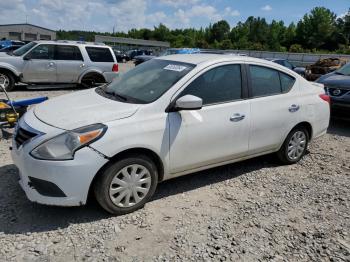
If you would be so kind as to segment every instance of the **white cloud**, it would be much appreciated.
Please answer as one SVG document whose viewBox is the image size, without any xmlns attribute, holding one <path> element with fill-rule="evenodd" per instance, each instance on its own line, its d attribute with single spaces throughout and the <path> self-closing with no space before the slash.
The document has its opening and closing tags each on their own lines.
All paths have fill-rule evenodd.
<svg viewBox="0 0 350 262">
<path fill-rule="evenodd" d="M 214 23 L 221 19 L 239 16 L 239 11 L 235 10 L 231 7 L 227 7 L 220 10 L 213 5 L 202 3 L 202 0 L 160 0 L 156 1 L 152 0 L 52 0 L 8 0 L 6 1 L 0 0 L 0 24 L 13 23 L 24 23 L 28 15 L 28 22 L 40 26 L 46 27 L 55 30 L 61 29 L 70 30 L 81 30 L 107 32 L 112 32 L 113 28 L 118 31 L 127 31 L 133 28 L 152 28 L 160 23 L 162 23 L 171 28 L 182 28 L 192 26 L 207 26 L 210 22 Z"/>
<path fill-rule="evenodd" d="M 261 10 L 266 11 L 267 11 L 267 12 L 272 10 L 272 7 L 270 5 L 266 5 L 262 7 Z"/>
<path fill-rule="evenodd" d="M 190 8 L 191 9 L 183 10 L 184 9 L 179 9 L 174 13 L 175 17 L 175 19 L 174 24 L 177 25 L 181 24 L 184 25 L 189 25 L 191 22 L 193 18 L 199 18 L 202 20 L 208 20 L 212 22 L 215 22 L 222 19 L 222 17 L 216 8 L 210 5 L 195 5 Z"/>
<path fill-rule="evenodd" d="M 138 28 L 145 27 L 146 17 L 145 15 L 146 11 L 147 5 L 145 0 L 129 0 L 127 1 L 120 1 L 119 3 L 115 4 L 109 9 L 109 13 L 112 18 L 116 22 L 114 22 L 116 26 L 116 30 L 120 31 L 126 31 L 131 28 Z"/>
<path fill-rule="evenodd" d="M 164 21 L 167 17 L 165 13 L 161 11 L 160 12 L 152 13 L 154 14 L 147 15 L 146 19 L 148 23 L 154 23 L 152 24 L 157 25 L 161 23 L 164 23 Z"/>
<path fill-rule="evenodd" d="M 233 17 L 240 16 L 240 12 L 237 10 L 232 10 L 231 7 L 226 7 L 224 11 L 224 16 L 231 16 Z"/>
<path fill-rule="evenodd" d="M 159 4 L 160 2 L 161 4 L 177 8 L 181 6 L 189 6 L 197 4 L 202 0 L 159 0 Z"/>
<path fill-rule="evenodd" d="M 337 19 L 341 19 L 346 18 L 344 17 L 350 14 L 350 12 L 346 12 L 344 13 L 343 13 L 337 16 Z"/>
</svg>

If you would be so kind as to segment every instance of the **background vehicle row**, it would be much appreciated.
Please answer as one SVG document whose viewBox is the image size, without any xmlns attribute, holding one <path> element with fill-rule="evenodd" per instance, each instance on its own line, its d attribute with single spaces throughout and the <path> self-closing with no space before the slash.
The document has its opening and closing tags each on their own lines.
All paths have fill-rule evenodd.
<svg viewBox="0 0 350 262">
<path fill-rule="evenodd" d="M 0 53 L 0 81 L 5 82 L 5 87 L 8 91 L 13 89 L 16 83 L 20 82 L 28 84 L 51 84 L 55 85 L 62 84 L 81 84 L 85 87 L 91 87 L 98 83 L 111 82 L 118 73 L 118 65 L 114 53 L 110 47 L 104 45 L 98 44 L 80 42 L 56 41 L 36 41 L 27 44 L 11 53 Z"/>
</svg>

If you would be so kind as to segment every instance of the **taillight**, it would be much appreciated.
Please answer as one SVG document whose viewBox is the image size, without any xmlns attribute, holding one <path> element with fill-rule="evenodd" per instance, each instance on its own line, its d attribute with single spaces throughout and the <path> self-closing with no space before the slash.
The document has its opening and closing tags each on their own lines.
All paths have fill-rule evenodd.
<svg viewBox="0 0 350 262">
<path fill-rule="evenodd" d="M 118 72 L 119 70 L 118 64 L 113 64 L 112 71 L 114 72 Z"/>
<path fill-rule="evenodd" d="M 329 103 L 331 102 L 330 96 L 326 94 L 320 94 L 319 97 L 323 100 Z"/>
</svg>

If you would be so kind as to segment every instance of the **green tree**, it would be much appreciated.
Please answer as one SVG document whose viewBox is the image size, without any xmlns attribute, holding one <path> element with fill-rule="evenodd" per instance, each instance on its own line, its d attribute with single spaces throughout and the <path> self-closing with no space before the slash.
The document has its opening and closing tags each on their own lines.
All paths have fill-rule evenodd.
<svg viewBox="0 0 350 262">
<path fill-rule="evenodd" d="M 223 20 L 214 23 L 211 30 L 211 34 L 212 40 L 215 40 L 219 42 L 223 41 L 223 40 L 228 38 L 230 31 L 230 26 L 227 21 Z"/>
<path fill-rule="evenodd" d="M 311 10 L 310 14 L 304 15 L 303 19 L 298 23 L 296 31 L 296 37 L 299 43 L 300 44 L 310 49 L 315 48 L 322 48 L 327 42 L 335 31 L 335 25 L 336 15 L 328 9 L 323 7 L 317 7 Z"/>
</svg>

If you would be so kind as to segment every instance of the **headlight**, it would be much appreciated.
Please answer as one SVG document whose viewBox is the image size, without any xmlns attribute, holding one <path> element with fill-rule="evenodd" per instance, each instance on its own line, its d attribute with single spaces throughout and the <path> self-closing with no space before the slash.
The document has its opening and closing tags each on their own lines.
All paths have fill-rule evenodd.
<svg viewBox="0 0 350 262">
<path fill-rule="evenodd" d="M 87 126 L 70 131 L 65 132 L 41 144 L 33 150 L 30 154 L 35 158 L 45 160 L 70 160 L 74 159 L 74 155 L 76 151 L 85 146 L 86 146 L 102 137 L 107 129 L 107 126 L 100 124 L 95 124 L 93 125 Z"/>
</svg>

